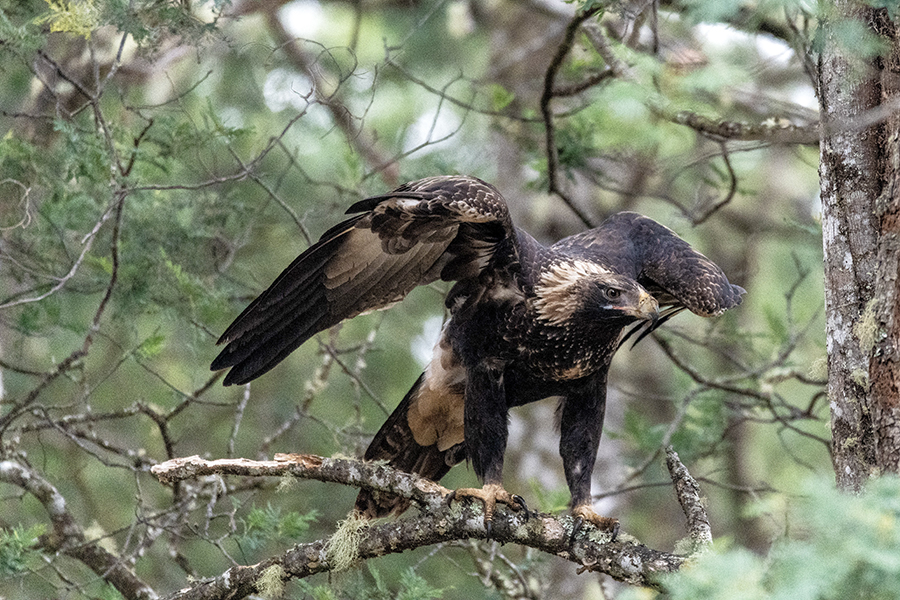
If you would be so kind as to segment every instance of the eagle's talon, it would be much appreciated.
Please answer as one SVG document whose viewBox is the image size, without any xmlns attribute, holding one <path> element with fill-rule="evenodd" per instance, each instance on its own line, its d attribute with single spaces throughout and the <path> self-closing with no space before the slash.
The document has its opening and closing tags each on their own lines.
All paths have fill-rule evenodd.
<svg viewBox="0 0 900 600">
<path fill-rule="evenodd" d="M 620 527 L 619 521 L 614 518 L 601 516 L 589 506 L 585 505 L 576 507 L 571 511 L 574 519 L 572 533 L 570 540 L 574 541 L 575 536 L 579 532 L 585 521 L 589 522 L 602 531 L 608 532 L 611 536 L 610 541 L 615 541 L 618 535 Z"/>
<path fill-rule="evenodd" d="M 512 495 L 512 498 L 515 503 L 517 503 L 524 514 L 524 518 L 527 520 L 531 517 L 531 512 L 528 508 L 526 502 L 525 504 L 524 498 L 519 495 Z"/>
<path fill-rule="evenodd" d="M 484 524 L 487 537 L 492 537 L 492 520 L 496 503 L 504 504 L 517 511 L 523 510 L 527 519 L 530 514 L 522 496 L 510 494 L 499 484 L 487 484 L 482 488 L 461 488 L 451 491 L 447 496 L 448 507 L 454 501 L 466 497 L 479 499 L 484 505 Z"/>
<path fill-rule="evenodd" d="M 571 534 L 569 540 L 570 545 L 574 543 L 576 536 L 580 530 L 583 524 L 584 520 L 581 516 L 574 516 L 572 529 Z"/>
<path fill-rule="evenodd" d="M 620 527 L 620 523 L 616 520 L 610 532 L 611 536 L 610 538 L 610 542 L 615 542 L 619 533 Z"/>
</svg>

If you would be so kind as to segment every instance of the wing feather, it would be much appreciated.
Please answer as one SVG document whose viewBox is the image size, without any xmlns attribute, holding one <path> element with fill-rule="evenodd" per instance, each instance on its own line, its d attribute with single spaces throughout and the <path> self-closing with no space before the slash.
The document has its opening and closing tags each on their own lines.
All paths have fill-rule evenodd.
<svg viewBox="0 0 900 600">
<path fill-rule="evenodd" d="M 489 262 L 497 260 L 496 251 L 504 240 L 512 241 L 503 248 L 515 247 L 516 238 L 503 197 L 491 185 L 472 177 L 441 176 L 411 182 L 390 193 L 356 202 L 347 212 L 357 214 L 325 232 L 320 240 L 294 260 L 280 276 L 234 320 L 217 342 L 226 345 L 210 366 L 215 370 L 232 367 L 224 381 L 225 385 L 245 383 L 267 372 L 314 334 L 359 314 L 388 307 L 406 296 L 414 288 L 440 279 L 457 280 L 476 276 Z"/>
<path fill-rule="evenodd" d="M 684 308 L 704 317 L 716 316 L 741 303 L 745 289 L 730 283 L 721 268 L 691 246 L 670 229 L 647 217 L 631 212 L 622 212 L 614 215 L 596 228 L 564 239 L 553 246 L 554 250 L 588 258 L 612 270 L 635 279 L 655 297 L 661 306 L 666 305 L 676 309 L 655 323 L 641 324 L 647 327 L 638 340 Z"/>
</svg>

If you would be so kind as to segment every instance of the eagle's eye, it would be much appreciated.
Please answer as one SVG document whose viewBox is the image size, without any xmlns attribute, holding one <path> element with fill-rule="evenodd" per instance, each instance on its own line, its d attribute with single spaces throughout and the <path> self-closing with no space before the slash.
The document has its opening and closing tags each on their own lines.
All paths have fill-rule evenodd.
<svg viewBox="0 0 900 600">
<path fill-rule="evenodd" d="M 620 297 L 621 291 L 617 289 L 613 288 L 607 288 L 605 291 L 605 296 L 610 300 L 615 300 Z"/>
</svg>

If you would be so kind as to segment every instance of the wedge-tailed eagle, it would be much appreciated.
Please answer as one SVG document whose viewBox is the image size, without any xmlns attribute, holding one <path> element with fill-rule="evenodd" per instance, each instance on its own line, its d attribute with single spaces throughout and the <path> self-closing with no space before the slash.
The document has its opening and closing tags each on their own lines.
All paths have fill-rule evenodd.
<svg viewBox="0 0 900 600">
<path fill-rule="evenodd" d="M 408 183 L 389 193 L 354 203 L 346 213 L 356 215 L 332 228 L 290 264 L 272 284 L 242 312 L 217 341 L 225 347 L 212 364 L 212 370 L 231 368 L 223 383 L 244 384 L 266 373 L 314 334 L 367 311 L 385 308 L 403 299 L 413 288 L 439 280 L 456 281 L 445 299 L 449 313 L 430 363 L 369 445 L 364 459 L 383 459 L 396 468 L 438 480 L 455 464 L 469 459 L 484 488 L 456 490 L 455 497 L 479 497 L 485 504 L 485 525 L 489 527 L 496 502 L 523 509 L 525 503 L 502 488 L 502 468 L 507 439 L 508 409 L 552 396 L 559 397 L 560 447 L 574 517 L 612 531 L 618 521 L 598 515 L 592 508 L 591 480 L 604 418 L 608 368 L 630 324 L 640 321 L 645 335 L 683 308 L 709 318 L 739 304 L 744 290 L 730 283 L 721 269 L 670 230 L 651 219 L 632 212 L 618 212 L 598 227 L 545 246 L 512 224 L 505 201 L 497 188 L 470 176 L 436 176 Z M 374 517 L 406 509 L 403 499 L 362 491 L 356 501 L 359 512 Z"/>
</svg>

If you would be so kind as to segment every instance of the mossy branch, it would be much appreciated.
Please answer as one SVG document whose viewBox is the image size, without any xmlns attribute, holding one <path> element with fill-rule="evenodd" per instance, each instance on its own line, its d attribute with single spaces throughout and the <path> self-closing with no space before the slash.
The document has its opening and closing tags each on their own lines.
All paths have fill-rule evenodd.
<svg viewBox="0 0 900 600">
<path fill-rule="evenodd" d="M 450 541 L 487 538 L 480 503 L 460 502 L 449 505 L 446 499 L 451 490 L 421 477 L 401 472 L 380 463 L 297 454 L 277 454 L 274 461 L 256 461 L 244 459 L 205 460 L 197 456 L 174 459 L 153 467 L 152 472 L 163 482 L 168 483 L 196 477 L 231 475 L 249 477 L 290 475 L 396 494 L 409 499 L 421 509 L 416 516 L 386 521 L 373 521 L 354 527 L 355 559 L 361 561 L 384 555 Z M 502 543 L 514 543 L 564 558 L 587 570 L 601 572 L 629 584 L 659 588 L 658 575 L 679 570 L 687 557 L 649 548 L 623 533 L 611 542 L 608 533 L 584 526 L 573 536 L 571 517 L 536 513 L 526 519 L 523 514 L 499 506 L 493 518 L 492 539 Z M 335 557 L 331 538 L 294 546 L 284 553 L 254 565 L 234 567 L 214 579 L 197 583 L 170 596 L 171 600 L 209 600 L 217 598 L 238 598 L 259 592 L 263 574 L 271 575 L 273 566 L 280 566 L 284 581 L 346 568 L 346 551 Z M 699 523 L 709 523 L 700 501 L 699 489 L 676 454 L 670 451 L 667 455 L 679 500 L 685 509 L 694 541 Z"/>
</svg>

